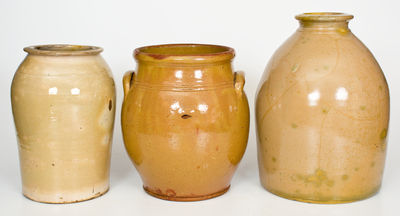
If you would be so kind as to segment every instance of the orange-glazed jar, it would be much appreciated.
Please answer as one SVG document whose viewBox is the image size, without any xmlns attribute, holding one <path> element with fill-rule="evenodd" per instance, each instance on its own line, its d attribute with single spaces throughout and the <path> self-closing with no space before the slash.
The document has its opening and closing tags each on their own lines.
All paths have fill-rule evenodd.
<svg viewBox="0 0 400 216">
<path fill-rule="evenodd" d="M 231 62 L 234 56 L 234 50 L 228 47 L 212 45 L 188 44 L 172 44 L 137 48 L 134 53 L 137 64 L 136 72 L 127 72 L 123 79 L 125 96 L 122 111 L 122 129 L 126 149 L 141 177 L 146 192 L 161 199 L 187 201 L 208 199 L 225 193 L 229 189 L 231 179 L 245 151 L 248 137 L 249 123 L 249 111 L 247 99 L 243 90 L 244 80 L 243 73 L 233 73 Z"/>
</svg>

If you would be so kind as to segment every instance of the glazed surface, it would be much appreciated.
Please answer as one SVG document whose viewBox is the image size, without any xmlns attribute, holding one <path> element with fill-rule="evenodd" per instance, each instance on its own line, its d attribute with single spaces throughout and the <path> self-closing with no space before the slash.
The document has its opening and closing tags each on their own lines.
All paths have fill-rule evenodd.
<svg viewBox="0 0 400 216">
<path fill-rule="evenodd" d="M 347 22 L 352 16 L 347 15 L 346 19 L 340 16 L 339 20 L 322 18 L 316 21 L 306 17 L 296 17 L 300 20 L 301 26 L 276 52 L 268 64 L 259 86 L 256 104 L 256 110 L 258 145 L 258 157 L 261 182 L 266 189 L 285 198 L 308 202 L 325 203 L 349 202 L 366 198 L 377 192 L 380 187 L 385 160 L 389 115 L 389 95 L 387 83 L 378 64 L 368 49 L 348 29 Z"/>
<path fill-rule="evenodd" d="M 14 77 L 11 92 L 12 105 L 18 141 L 23 189 L 24 195 L 31 199 L 42 202 L 57 203 L 75 202 L 92 198 L 107 192 L 109 185 L 109 171 L 110 155 L 115 109 L 115 90 L 113 78 L 107 65 L 100 55 L 80 56 L 62 56 L 28 55 L 20 66 Z"/>
<path fill-rule="evenodd" d="M 187 201 L 206 199 L 224 193 L 230 185 L 230 181 L 244 153 L 247 143 L 249 124 L 249 114 L 247 100 L 243 90 L 244 79 L 241 74 L 237 74 L 236 87 L 234 82 L 235 76 L 232 72 L 230 60 L 220 62 L 204 64 L 200 63 L 192 64 L 185 63 L 173 64 L 167 57 L 157 62 L 138 61 L 137 73 L 126 79 L 131 81 L 131 88 L 126 91 L 126 96 L 122 110 L 122 127 L 126 149 L 141 176 L 146 191 L 153 195 L 163 199 Z"/>
</svg>

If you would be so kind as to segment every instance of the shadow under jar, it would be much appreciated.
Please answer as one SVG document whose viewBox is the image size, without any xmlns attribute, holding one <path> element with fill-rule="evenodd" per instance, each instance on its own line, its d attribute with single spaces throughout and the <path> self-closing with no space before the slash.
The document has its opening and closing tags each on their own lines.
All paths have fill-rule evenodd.
<svg viewBox="0 0 400 216">
<path fill-rule="evenodd" d="M 389 113 L 389 93 L 387 84 L 381 69 L 371 53 L 353 34 L 348 27 L 348 22 L 354 16 L 340 13 L 306 13 L 296 16 L 300 23 L 300 27 L 275 53 L 269 62 L 260 83 L 256 103 L 256 111 L 259 171 L 262 185 L 270 192 L 289 199 L 317 203 L 337 203 L 350 202 L 366 198 L 376 193 L 380 188 L 385 160 Z"/>
<path fill-rule="evenodd" d="M 36 201 L 50 203 L 68 203 L 81 201 L 93 198 L 103 194 L 109 189 L 109 174 L 110 156 L 115 110 L 115 86 L 110 69 L 100 54 L 102 48 L 90 46 L 66 45 L 43 45 L 28 47 L 24 49 L 28 54 L 18 69 L 14 77 L 11 89 L 11 95 L 12 107 L 18 142 L 23 190 L 25 196 Z"/>
<path fill-rule="evenodd" d="M 127 72 L 123 79 L 125 96 L 122 111 L 122 127 L 125 145 L 127 151 L 142 179 L 145 191 L 154 196 L 162 199 L 180 201 L 191 201 L 207 199 L 224 194 L 229 188 L 231 179 L 245 151 L 248 137 L 249 123 L 249 111 L 247 99 L 243 90 L 244 78 L 243 73 L 233 73 L 231 62 L 234 56 L 234 50 L 225 46 L 192 44 L 172 44 L 165 45 L 142 47 L 135 50 L 134 54 L 137 64 L 137 72 Z"/>
</svg>

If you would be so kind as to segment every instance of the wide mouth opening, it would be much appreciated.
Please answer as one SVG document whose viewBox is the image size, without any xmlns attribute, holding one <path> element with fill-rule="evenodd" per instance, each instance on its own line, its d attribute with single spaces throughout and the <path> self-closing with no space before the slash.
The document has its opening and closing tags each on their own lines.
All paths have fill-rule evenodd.
<svg viewBox="0 0 400 216">
<path fill-rule="evenodd" d="M 58 44 L 52 44 L 48 45 L 41 45 L 25 47 L 24 50 L 25 51 L 30 54 L 39 55 L 47 55 L 64 56 L 85 55 L 94 55 L 98 54 L 103 51 L 103 49 L 99 47 L 94 46 L 80 45 Z"/>
<path fill-rule="evenodd" d="M 219 45 L 201 44 L 165 44 L 163 45 L 157 45 L 141 47 L 136 49 L 134 53 L 136 59 L 147 59 L 151 58 L 154 60 L 170 59 L 171 60 L 186 60 L 195 58 L 202 59 L 222 56 L 233 58 L 234 54 L 234 50 L 229 47 Z"/>
<path fill-rule="evenodd" d="M 300 21 L 307 21 L 326 22 L 335 22 L 346 21 L 350 20 L 354 17 L 353 15 L 339 12 L 311 12 L 309 13 L 303 13 L 295 16 L 296 19 Z"/>
</svg>

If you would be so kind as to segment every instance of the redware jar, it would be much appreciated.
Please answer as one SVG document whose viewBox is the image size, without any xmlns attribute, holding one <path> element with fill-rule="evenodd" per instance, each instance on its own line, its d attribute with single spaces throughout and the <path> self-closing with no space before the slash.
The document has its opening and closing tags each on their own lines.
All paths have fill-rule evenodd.
<svg viewBox="0 0 400 216">
<path fill-rule="evenodd" d="M 144 188 L 148 193 L 162 199 L 182 201 L 202 200 L 214 197 L 224 193 L 229 189 L 231 179 L 244 153 L 247 143 L 249 124 L 249 112 L 247 99 L 243 90 L 244 80 L 243 73 L 233 73 L 231 62 L 234 56 L 234 50 L 225 46 L 190 44 L 173 44 L 166 45 L 137 48 L 134 55 L 138 64 L 136 72 L 127 72 L 123 80 L 125 97 L 122 109 L 122 127 L 125 145 L 126 149 L 142 179 Z"/>
</svg>

